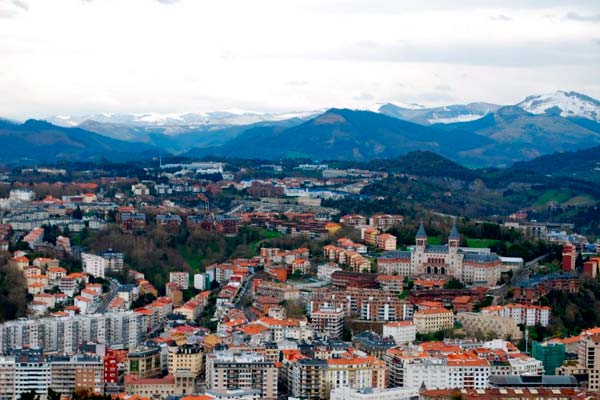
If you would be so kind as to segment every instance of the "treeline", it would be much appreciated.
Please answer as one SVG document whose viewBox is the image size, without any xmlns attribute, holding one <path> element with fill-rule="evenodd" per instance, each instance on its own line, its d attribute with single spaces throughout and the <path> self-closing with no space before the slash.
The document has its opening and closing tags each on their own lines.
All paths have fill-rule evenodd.
<svg viewBox="0 0 600 400">
<path fill-rule="evenodd" d="M 563 337 L 578 335 L 582 330 L 600 326 L 600 283 L 598 279 L 585 278 L 581 280 L 580 290 L 576 293 L 570 293 L 559 291 L 552 291 L 541 300 L 540 304 L 550 306 L 552 315 L 550 325 L 545 329 L 537 327 L 539 339 L 556 336 Z"/>
<path fill-rule="evenodd" d="M 264 229 L 251 227 L 242 227 L 236 236 L 226 236 L 206 231 L 199 227 L 189 228 L 185 225 L 175 227 L 155 225 L 149 225 L 144 230 L 131 233 L 124 233 L 117 226 L 111 225 L 105 229 L 91 234 L 83 242 L 85 248 L 92 252 L 99 252 L 110 248 L 125 253 L 125 262 L 130 268 L 142 272 L 161 292 L 168 281 L 170 271 L 182 271 L 193 273 L 204 270 L 206 266 L 218 262 L 224 262 L 233 258 L 249 258 L 257 255 L 261 247 L 279 247 L 287 249 L 303 246 L 310 247 L 313 252 L 320 251 L 320 246 L 305 238 L 275 237 Z M 127 280 L 127 270 L 118 278 Z"/>
<path fill-rule="evenodd" d="M 6 255 L 0 255 L 0 322 L 14 319 L 25 315 L 27 310 L 26 297 L 26 282 L 22 272 L 15 268 L 8 265 L 8 259 Z"/>
</svg>

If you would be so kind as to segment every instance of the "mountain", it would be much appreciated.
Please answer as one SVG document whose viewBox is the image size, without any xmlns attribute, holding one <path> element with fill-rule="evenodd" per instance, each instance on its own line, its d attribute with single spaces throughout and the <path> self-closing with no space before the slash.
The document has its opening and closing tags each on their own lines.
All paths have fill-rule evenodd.
<svg viewBox="0 0 600 400">
<path fill-rule="evenodd" d="M 113 161 L 122 161 L 143 158 L 148 158 L 163 153 L 154 147 L 146 144 L 132 143 L 110 138 L 78 128 L 67 128 L 56 126 L 45 121 L 29 120 L 21 124 L 0 120 L 0 158 L 4 164 L 22 163 L 55 162 L 59 160 L 80 161 L 97 160 L 104 158 Z"/>
<path fill-rule="evenodd" d="M 564 152 L 546 155 L 527 161 L 516 162 L 512 167 L 513 170 L 531 171 L 532 172 L 549 176 L 561 176 L 574 178 L 593 182 L 597 184 L 600 183 L 600 146 L 569 152 Z"/>
<path fill-rule="evenodd" d="M 228 110 L 203 113 L 105 113 L 72 116 L 62 115 L 48 117 L 44 120 L 60 126 L 69 127 L 79 126 L 88 121 L 93 121 L 99 123 L 135 127 L 160 127 L 165 134 L 177 134 L 207 126 L 214 126 L 223 127 L 239 125 L 248 125 L 261 122 L 280 121 L 296 118 L 307 118 L 320 113 L 324 110 L 275 113 L 267 113 L 239 110 Z"/>
<path fill-rule="evenodd" d="M 483 146 L 474 146 L 470 149 L 462 151 L 453 158 L 467 165 L 481 166 L 486 165 L 507 166 L 515 162 L 534 158 L 543 155 L 567 150 L 571 151 L 586 148 L 600 144 L 600 130 L 593 121 L 585 122 L 562 117 L 554 114 L 532 114 L 517 106 L 506 106 L 480 119 L 467 122 L 447 124 L 437 124 L 433 126 L 454 135 L 461 134 L 466 135 L 470 133 L 486 137 L 491 140 L 491 144 Z"/>
<path fill-rule="evenodd" d="M 557 91 L 556 93 L 530 96 L 520 103 L 517 106 L 533 114 L 540 114 L 559 115 L 566 118 L 578 117 L 600 122 L 600 101 L 583 94 L 573 92 Z"/>
<path fill-rule="evenodd" d="M 467 132 L 447 133 L 428 126 L 424 126 L 372 112 L 343 109 L 331 109 L 327 112 L 297 126 L 287 128 L 270 126 L 249 129 L 220 147 L 204 150 L 208 153 L 245 158 L 255 158 L 276 159 L 284 157 L 304 157 L 323 160 L 370 160 L 376 158 L 396 157 L 401 154 L 416 150 L 429 150 L 445 155 L 453 155 L 476 146 L 481 147 L 493 142 L 488 138 Z"/>
<path fill-rule="evenodd" d="M 464 105 L 451 105 L 442 107 L 430 108 L 426 108 L 416 105 L 399 106 L 391 103 L 386 103 L 373 106 L 369 110 L 389 116 L 405 120 L 423 125 L 429 125 L 437 123 L 448 123 L 469 121 L 477 119 L 497 110 L 500 106 L 495 104 L 483 103 L 472 103 Z"/>
<path fill-rule="evenodd" d="M 194 126 L 135 126 L 113 123 L 105 123 L 89 120 L 82 122 L 79 127 L 108 137 L 130 141 L 141 142 L 149 144 L 174 154 L 182 153 L 196 147 L 205 148 L 222 145 L 247 130 L 258 127 L 276 126 L 287 127 L 295 126 L 305 121 L 298 118 L 293 118 L 280 121 L 263 121 L 247 125 L 217 126 L 210 125 Z"/>
</svg>

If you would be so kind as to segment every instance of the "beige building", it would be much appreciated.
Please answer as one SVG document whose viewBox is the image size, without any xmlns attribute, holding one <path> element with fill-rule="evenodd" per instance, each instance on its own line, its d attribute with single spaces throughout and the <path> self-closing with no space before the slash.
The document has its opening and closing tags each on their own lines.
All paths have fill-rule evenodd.
<svg viewBox="0 0 600 400">
<path fill-rule="evenodd" d="M 430 333 L 452 328 L 454 325 L 454 316 L 451 310 L 443 308 L 432 308 L 430 309 L 420 310 L 415 312 L 413 318 L 417 333 Z"/>
<path fill-rule="evenodd" d="M 179 346 L 174 345 L 168 347 L 168 370 L 170 374 L 174 374 L 178 371 L 186 370 L 191 372 L 196 376 L 202 371 L 203 365 L 203 354 L 199 345 L 186 344 L 185 345 Z"/>
<path fill-rule="evenodd" d="M 523 336 L 518 325 L 512 318 L 506 317 L 502 317 L 498 315 L 486 313 L 481 313 L 465 312 L 463 313 L 458 313 L 456 317 L 457 321 L 461 323 L 466 333 L 471 336 L 475 336 L 479 335 L 488 336 L 494 338 L 500 338 L 509 340 L 518 340 Z"/>
<path fill-rule="evenodd" d="M 129 395 L 135 395 L 157 399 L 165 399 L 170 396 L 177 395 L 186 395 L 194 393 L 194 383 L 195 377 L 191 372 L 185 371 L 179 371 L 174 375 L 170 374 L 162 378 L 152 378 L 140 379 L 132 375 L 126 375 L 124 379 L 124 385 L 125 393 Z"/>
</svg>

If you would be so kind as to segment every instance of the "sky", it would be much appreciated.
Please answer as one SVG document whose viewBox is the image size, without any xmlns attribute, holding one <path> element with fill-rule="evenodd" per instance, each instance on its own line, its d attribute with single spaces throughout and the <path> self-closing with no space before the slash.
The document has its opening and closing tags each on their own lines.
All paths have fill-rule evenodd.
<svg viewBox="0 0 600 400">
<path fill-rule="evenodd" d="M 513 105 L 529 95 L 571 89 L 600 99 L 600 0 L 451 0 L 61 0 L 0 0 L 0 117 L 22 119 L 58 115 L 78 115 L 101 112 L 197 112 L 236 109 L 273 112 L 311 110 L 333 107 L 365 108 L 379 102 L 410 103 L 433 106 L 480 101 Z"/>
</svg>

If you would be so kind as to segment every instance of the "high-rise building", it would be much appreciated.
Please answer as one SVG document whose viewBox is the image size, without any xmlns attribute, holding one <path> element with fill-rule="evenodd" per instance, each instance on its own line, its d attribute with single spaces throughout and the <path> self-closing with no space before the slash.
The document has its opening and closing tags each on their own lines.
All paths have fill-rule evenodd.
<svg viewBox="0 0 600 400">
<path fill-rule="evenodd" d="M 249 352 L 216 351 L 206 356 L 206 380 L 207 388 L 216 391 L 222 391 L 256 389 L 261 390 L 261 398 L 273 400 L 277 399 L 278 387 L 278 370 L 274 363 L 266 361 L 263 355 L 257 353 Z"/>
<path fill-rule="evenodd" d="M 340 339 L 342 336 L 344 319 L 345 315 L 343 308 L 330 306 L 325 304 L 317 310 L 312 312 L 311 315 L 312 322 L 315 333 L 324 337 L 334 339 Z"/>
<path fill-rule="evenodd" d="M 554 375 L 556 368 L 560 368 L 565 360 L 565 344 L 556 342 L 548 343 L 550 342 L 541 343 L 534 340 L 532 347 L 532 356 L 536 359 L 542 361 L 545 375 Z"/>
</svg>

